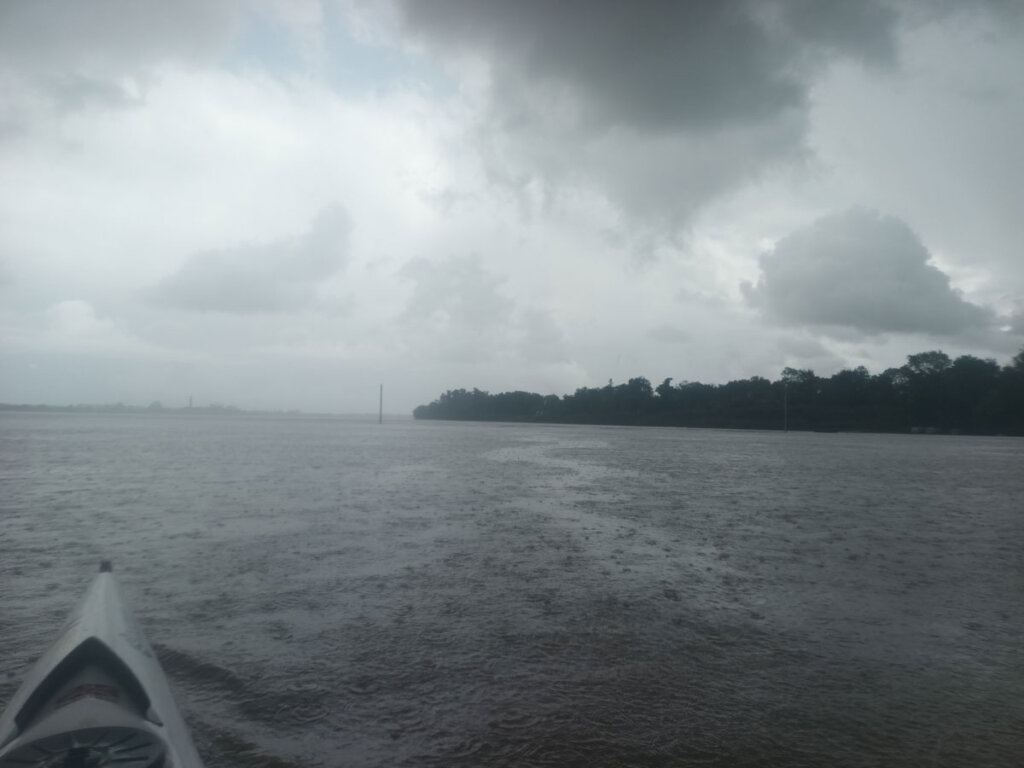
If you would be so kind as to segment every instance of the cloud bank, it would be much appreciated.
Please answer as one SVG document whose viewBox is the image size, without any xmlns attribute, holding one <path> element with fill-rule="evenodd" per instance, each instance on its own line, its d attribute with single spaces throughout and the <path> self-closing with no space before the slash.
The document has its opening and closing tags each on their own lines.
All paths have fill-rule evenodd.
<svg viewBox="0 0 1024 768">
<path fill-rule="evenodd" d="M 171 4 L 148 0 L 0 2 L 0 400 L 180 400 L 183 392 L 244 406 L 339 411 L 373 409 L 382 382 L 395 409 L 406 411 L 456 386 L 560 392 L 637 376 L 721 382 L 796 366 L 823 373 L 858 364 L 880 371 L 931 345 L 952 354 L 1012 357 L 1021 345 L 1024 280 L 1020 180 L 1024 175 L 1024 16 L 1019 3 L 808 0 L 696 0 L 692 2 L 542 1 L 185 0 Z"/>
<path fill-rule="evenodd" d="M 596 181 L 619 207 L 634 216 L 686 222 L 701 205 L 778 164 L 800 159 L 804 152 L 809 90 L 817 68 L 835 56 L 886 67 L 894 61 L 896 14 L 882 3 L 750 2 L 746 0 L 631 4 L 608 0 L 597 2 L 416 2 L 400 2 L 405 31 L 441 55 L 485 63 L 481 87 L 486 117 L 479 130 L 496 177 L 518 185 L 535 176 L 561 187 Z"/>
<path fill-rule="evenodd" d="M 987 327 L 994 322 L 993 312 L 968 302 L 951 286 L 949 277 L 929 262 L 930 254 L 912 230 L 901 220 L 858 208 L 817 220 L 811 226 L 786 236 L 760 258 L 761 277 L 756 285 L 742 284 L 746 299 L 771 319 L 786 324 L 850 330 L 871 334 L 898 332 L 949 336 Z"/>
<path fill-rule="evenodd" d="M 235 313 L 281 312 L 308 308 L 315 303 L 316 291 L 319 282 L 335 273 L 345 263 L 350 222 L 345 210 L 338 205 L 321 210 L 306 234 L 298 238 L 261 245 L 241 245 L 226 249 L 195 254 L 184 263 L 179 270 L 159 283 L 151 293 L 152 300 L 161 305 L 178 309 Z"/>
</svg>

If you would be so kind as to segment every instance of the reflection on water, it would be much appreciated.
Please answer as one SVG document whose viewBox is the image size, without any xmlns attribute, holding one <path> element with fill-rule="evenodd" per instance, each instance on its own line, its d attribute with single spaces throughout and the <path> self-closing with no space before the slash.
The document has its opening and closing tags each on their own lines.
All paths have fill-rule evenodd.
<svg viewBox="0 0 1024 768">
<path fill-rule="evenodd" d="M 1024 751 L 1024 671 L 1019 656 L 1024 440 L 431 423 L 131 414 L 9 414 L 0 419 L 0 695 L 5 702 L 105 556 L 115 560 L 123 590 L 158 651 L 208 765 L 607 766 L 1017 766 Z"/>
</svg>

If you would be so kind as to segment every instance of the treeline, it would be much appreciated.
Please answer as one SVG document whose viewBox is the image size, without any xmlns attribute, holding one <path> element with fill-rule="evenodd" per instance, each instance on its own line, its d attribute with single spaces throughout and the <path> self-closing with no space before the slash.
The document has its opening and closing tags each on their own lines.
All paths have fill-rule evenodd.
<svg viewBox="0 0 1024 768">
<path fill-rule="evenodd" d="M 417 407 L 413 414 L 416 419 L 431 419 L 775 429 L 834 431 L 913 432 L 1024 435 L 1024 349 L 1004 368 L 993 360 L 966 355 L 953 359 L 939 350 L 910 355 L 905 365 L 872 376 L 863 366 L 827 377 L 816 376 L 812 370 L 785 368 L 777 381 L 754 377 L 719 385 L 665 380 L 655 387 L 644 377 L 631 378 L 627 383 L 596 388 L 583 388 L 563 397 L 518 391 L 492 395 L 479 389 L 447 391 L 431 404 Z"/>
</svg>

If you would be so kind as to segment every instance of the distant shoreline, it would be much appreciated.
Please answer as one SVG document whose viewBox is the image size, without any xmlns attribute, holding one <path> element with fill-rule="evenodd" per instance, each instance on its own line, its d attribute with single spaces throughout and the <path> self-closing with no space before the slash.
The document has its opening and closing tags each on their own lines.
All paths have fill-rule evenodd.
<svg viewBox="0 0 1024 768">
<path fill-rule="evenodd" d="M 168 407 L 151 405 L 147 407 L 118 404 L 84 404 L 62 405 L 36 404 L 20 404 L 0 403 L 0 411 L 47 412 L 82 412 L 105 413 L 127 413 L 208 414 L 212 413 L 221 414 L 229 413 L 233 414 L 276 413 L 298 415 L 299 411 L 281 411 L 277 412 L 263 411 L 246 411 L 234 406 L 221 405 L 217 404 L 205 406 L 177 407 Z"/>
<path fill-rule="evenodd" d="M 61 405 L 0 403 L 0 413 L 45 413 L 120 414 L 181 416 L 240 416 L 329 418 L 346 419 L 371 419 L 375 421 L 379 418 L 378 413 L 355 413 L 309 412 L 297 410 L 250 410 L 232 406 L 217 405 L 184 407 L 148 407 L 117 404 L 98 405 L 88 404 Z M 384 421 L 413 420 L 410 414 L 384 413 Z"/>
</svg>

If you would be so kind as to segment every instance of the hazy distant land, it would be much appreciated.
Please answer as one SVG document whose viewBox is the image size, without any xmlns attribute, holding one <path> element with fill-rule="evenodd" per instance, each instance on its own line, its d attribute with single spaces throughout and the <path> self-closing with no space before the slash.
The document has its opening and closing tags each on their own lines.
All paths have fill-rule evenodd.
<svg viewBox="0 0 1024 768">
<path fill-rule="evenodd" d="M 251 411 L 244 411 L 236 406 L 217 403 L 201 406 L 165 407 L 158 400 L 145 407 L 128 405 L 122 403 L 106 404 L 71 404 L 62 406 L 45 404 L 16 404 L 0 403 L 0 410 L 11 411 L 50 412 L 86 412 L 109 413 L 130 412 L 199 414 L 252 413 Z M 299 413 L 297 410 L 288 413 Z"/>
<path fill-rule="evenodd" d="M 298 410 L 283 410 L 275 411 L 243 409 L 237 406 L 218 403 L 204 405 L 173 407 L 167 407 L 155 401 L 147 406 L 126 405 L 122 403 L 106 404 L 73 404 L 63 405 L 41 404 L 20 404 L 0 403 L 0 411 L 28 412 L 77 413 L 129 413 L 179 415 L 288 415 L 292 416 L 303 415 L 322 415 L 320 414 L 308 414 Z"/>
<path fill-rule="evenodd" d="M 245 416 L 322 418 L 363 421 L 369 419 L 376 421 L 380 418 L 391 421 L 409 419 L 409 414 L 380 413 L 332 413 L 304 411 L 296 409 L 281 410 L 249 409 L 227 404 L 215 403 L 204 405 L 169 407 L 155 401 L 147 406 L 127 405 L 122 403 L 106 404 L 73 404 L 63 405 L 41 404 L 22 404 L 0 403 L 0 412 L 47 413 L 145 414 L 155 414 L 171 416 Z"/>
</svg>

